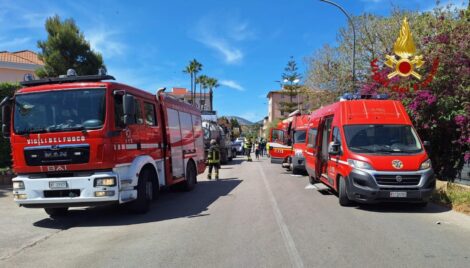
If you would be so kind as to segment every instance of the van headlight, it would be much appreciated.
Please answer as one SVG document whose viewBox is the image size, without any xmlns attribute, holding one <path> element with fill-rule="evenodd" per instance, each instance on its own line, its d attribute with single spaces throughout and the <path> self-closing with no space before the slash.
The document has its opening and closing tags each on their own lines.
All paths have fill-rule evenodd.
<svg viewBox="0 0 470 268">
<path fill-rule="evenodd" d="M 362 161 L 352 159 L 348 159 L 347 161 L 349 165 L 350 165 L 355 168 L 362 169 L 374 170 L 373 169 L 373 168 L 369 163 Z"/>
<path fill-rule="evenodd" d="M 115 186 L 116 184 L 116 178 L 114 177 L 109 177 L 105 178 L 96 178 L 94 182 L 94 186 Z"/>
<path fill-rule="evenodd" d="M 422 164 L 420 166 L 420 170 L 424 170 L 428 169 L 432 167 L 431 160 L 429 159 L 425 160 L 427 161 L 422 162 Z"/>
<path fill-rule="evenodd" d="M 298 157 L 302 157 L 303 155 L 303 151 L 300 149 L 296 149 L 295 152 L 295 156 Z"/>
<path fill-rule="evenodd" d="M 25 189 L 24 182 L 22 181 L 14 181 L 13 184 L 13 190 L 23 190 Z"/>
</svg>

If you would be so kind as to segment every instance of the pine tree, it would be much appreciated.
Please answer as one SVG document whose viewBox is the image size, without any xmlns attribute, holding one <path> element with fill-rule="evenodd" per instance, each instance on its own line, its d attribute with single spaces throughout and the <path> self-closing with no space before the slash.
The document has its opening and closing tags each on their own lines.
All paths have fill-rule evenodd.
<svg viewBox="0 0 470 268">
<path fill-rule="evenodd" d="M 288 114 L 296 110 L 301 103 L 299 102 L 294 102 L 293 100 L 299 93 L 300 87 L 302 86 L 298 84 L 302 76 L 298 72 L 298 68 L 296 62 L 292 56 L 286 66 L 282 75 L 283 82 L 284 82 L 282 90 L 282 94 L 289 96 L 289 102 L 280 102 L 280 111 Z"/>
<path fill-rule="evenodd" d="M 49 37 L 44 41 L 38 41 L 38 46 L 41 50 L 39 57 L 46 65 L 35 72 L 38 77 L 56 77 L 66 73 L 69 68 L 74 68 L 78 75 L 90 75 L 98 73 L 99 68 L 104 67 L 101 54 L 92 50 L 88 41 L 86 41 L 84 36 L 75 23 L 73 19 L 67 19 L 62 22 L 58 15 L 46 19 L 45 27 Z"/>
</svg>

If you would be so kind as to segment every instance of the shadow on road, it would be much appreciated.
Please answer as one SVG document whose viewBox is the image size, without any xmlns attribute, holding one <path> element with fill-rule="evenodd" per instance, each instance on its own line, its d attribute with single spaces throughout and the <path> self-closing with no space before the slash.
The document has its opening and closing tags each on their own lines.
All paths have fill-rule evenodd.
<svg viewBox="0 0 470 268">
<path fill-rule="evenodd" d="M 5 186 L 0 186 L 0 198 L 7 197 L 9 192 L 10 194 L 12 191 L 13 190 L 9 187 Z"/>
<path fill-rule="evenodd" d="M 418 205 L 410 203 L 380 203 L 378 204 L 362 204 L 356 205 L 356 209 L 373 212 L 386 213 L 440 213 L 448 211 L 452 209 L 445 207 L 430 203 L 425 207 L 419 207 Z"/>
<path fill-rule="evenodd" d="M 227 195 L 243 181 L 236 178 L 230 178 L 217 181 L 200 181 L 192 192 L 179 192 L 175 190 L 169 190 L 163 191 L 157 200 L 153 203 L 149 212 L 141 215 L 132 214 L 126 210 L 125 206 L 108 206 L 69 211 L 69 214 L 65 217 L 55 220 L 48 218 L 33 223 L 34 226 L 38 227 L 54 229 L 67 229 L 76 226 L 84 227 L 129 225 L 160 221 L 185 217 L 190 218 L 205 216 L 210 214 L 204 213 L 210 205 L 219 198 Z"/>
</svg>

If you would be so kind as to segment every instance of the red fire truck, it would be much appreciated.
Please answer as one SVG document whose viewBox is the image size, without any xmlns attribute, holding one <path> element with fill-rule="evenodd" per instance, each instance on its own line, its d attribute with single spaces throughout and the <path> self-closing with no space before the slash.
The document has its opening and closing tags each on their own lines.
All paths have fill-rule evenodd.
<svg viewBox="0 0 470 268">
<path fill-rule="evenodd" d="M 278 123 L 276 127 L 270 130 L 270 134 L 268 146 L 269 146 L 269 152 L 271 163 L 280 164 L 286 163 L 288 158 L 291 154 L 292 149 L 290 145 L 287 145 L 289 139 L 288 135 L 288 131 L 287 131 L 290 119 L 286 119 Z"/>
<path fill-rule="evenodd" d="M 287 159 L 287 168 L 294 174 L 299 174 L 306 171 L 305 164 L 305 159 L 303 153 L 306 147 L 306 134 L 308 127 L 309 119 L 309 115 L 302 115 L 298 112 L 293 115 L 291 120 L 288 126 L 288 131 L 290 139 L 289 143 L 292 144 L 289 157 Z"/>
<path fill-rule="evenodd" d="M 402 202 L 413 202 L 425 206 L 435 186 L 435 180 L 430 160 L 402 104 L 398 101 L 386 100 L 384 96 L 378 95 L 376 99 L 360 99 L 360 96 L 348 94 L 344 97 L 345 101 L 338 102 L 314 111 L 310 116 L 310 121 L 305 150 L 306 164 L 311 182 L 320 181 L 336 191 L 341 205 L 346 205 L 353 201 L 368 203 L 385 201 Z"/>
<path fill-rule="evenodd" d="M 23 88 L 17 91 L 13 97 L 2 101 L 3 134 L 10 138 L 14 168 L 17 175 L 13 180 L 14 201 L 21 206 L 32 208 L 44 208 L 49 215 L 56 216 L 65 214 L 69 207 L 84 206 L 95 206 L 113 203 L 129 203 L 131 210 L 142 213 L 148 211 L 151 200 L 155 198 L 161 187 L 178 184 L 185 190 L 192 190 L 197 181 L 197 175 L 205 170 L 203 136 L 200 111 L 195 107 L 166 95 L 163 88 L 155 95 L 123 84 L 103 81 L 115 78 L 105 74 L 85 76 L 77 76 L 71 69 L 66 76 L 36 80 L 28 79 L 22 82 Z"/>
<path fill-rule="evenodd" d="M 271 159 L 271 163 L 280 163 L 295 174 L 305 170 L 305 162 L 303 154 L 303 151 L 305 147 L 305 139 L 309 115 L 303 115 L 298 111 L 291 113 L 288 118 L 278 123 L 277 127 L 272 129 L 270 135 L 269 151 Z"/>
</svg>

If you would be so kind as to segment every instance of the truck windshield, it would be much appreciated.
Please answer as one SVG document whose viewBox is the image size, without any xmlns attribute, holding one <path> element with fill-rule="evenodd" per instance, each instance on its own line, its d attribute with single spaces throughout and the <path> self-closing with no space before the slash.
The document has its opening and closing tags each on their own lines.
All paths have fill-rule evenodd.
<svg viewBox="0 0 470 268">
<path fill-rule="evenodd" d="M 15 133 L 20 134 L 51 132 L 94 129 L 100 129 L 103 125 L 105 114 L 105 89 L 58 90 L 38 93 L 21 94 L 15 96 L 14 119 L 14 129 Z"/>
<path fill-rule="evenodd" d="M 306 139 L 306 131 L 304 130 L 297 130 L 296 132 L 295 130 L 294 137 L 294 143 L 304 143 Z"/>
<path fill-rule="evenodd" d="M 373 153 L 396 154 L 400 154 L 417 153 L 422 151 L 422 146 L 414 130 L 411 126 L 403 125 L 349 125 L 344 127 L 344 129 L 347 145 L 351 151 L 359 153 Z"/>
</svg>

